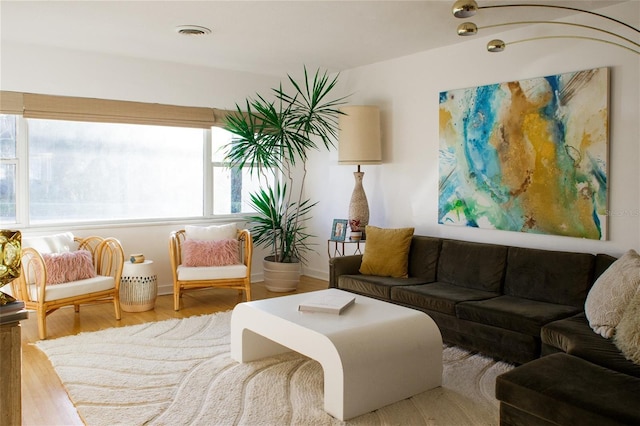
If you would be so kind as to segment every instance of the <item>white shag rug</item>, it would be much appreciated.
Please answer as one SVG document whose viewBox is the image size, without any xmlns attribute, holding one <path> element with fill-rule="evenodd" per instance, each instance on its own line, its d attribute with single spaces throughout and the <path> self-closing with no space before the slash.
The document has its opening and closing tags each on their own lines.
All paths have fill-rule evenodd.
<svg viewBox="0 0 640 426">
<path fill-rule="evenodd" d="M 244 364 L 240 364 L 231 359 L 229 353 L 231 311 L 222 313 L 115 328 L 38 342 L 36 346 L 48 356 L 80 415 L 88 426 L 109 425 L 340 425 L 499 425 L 499 406 L 494 397 L 495 376 L 512 369 L 511 365 L 453 347 L 444 347 L 443 386 L 344 422 L 331 417 L 323 409 L 323 372 L 319 363 L 294 352 Z"/>
</svg>

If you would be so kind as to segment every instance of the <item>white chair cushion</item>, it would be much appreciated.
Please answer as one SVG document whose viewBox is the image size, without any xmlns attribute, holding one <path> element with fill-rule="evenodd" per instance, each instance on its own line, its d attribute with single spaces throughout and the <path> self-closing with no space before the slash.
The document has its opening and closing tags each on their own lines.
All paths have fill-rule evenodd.
<svg viewBox="0 0 640 426">
<path fill-rule="evenodd" d="M 30 247 L 36 250 L 41 254 L 46 253 L 58 253 L 74 251 L 78 249 L 78 243 L 74 241 L 74 235 L 70 232 L 69 232 L 46 236 L 37 236 L 23 237 L 22 242 L 22 247 Z"/>
<path fill-rule="evenodd" d="M 45 292 L 45 301 L 50 301 L 92 293 L 111 289 L 115 287 L 115 281 L 113 277 L 109 276 L 97 276 L 97 277 L 66 283 L 51 285 L 47 285 Z M 37 288 L 36 285 L 30 285 L 29 290 L 32 300 L 38 300 Z"/>
<path fill-rule="evenodd" d="M 178 280 L 186 281 L 216 279 L 245 278 L 247 271 L 247 267 L 243 263 L 238 265 L 233 265 L 213 267 L 187 267 L 180 265 L 177 269 Z"/>
<path fill-rule="evenodd" d="M 235 239 L 237 236 L 237 227 L 236 223 L 229 223 L 231 224 L 219 225 L 220 226 L 213 225 L 205 227 L 192 225 L 185 225 L 185 232 L 186 238 L 198 240 L 217 241 L 228 239 Z"/>
</svg>

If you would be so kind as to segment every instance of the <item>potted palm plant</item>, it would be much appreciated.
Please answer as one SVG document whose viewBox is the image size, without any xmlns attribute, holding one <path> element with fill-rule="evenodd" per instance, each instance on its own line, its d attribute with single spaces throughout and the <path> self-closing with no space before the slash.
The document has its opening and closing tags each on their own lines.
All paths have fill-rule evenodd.
<svg viewBox="0 0 640 426">
<path fill-rule="evenodd" d="M 288 79 L 292 88 L 289 93 L 280 85 L 272 90 L 273 101 L 258 94 L 253 98 L 246 98 L 243 109 L 236 103 L 236 111 L 227 116 L 225 128 L 235 135 L 226 148 L 226 156 L 232 167 L 247 167 L 251 173 L 258 173 L 264 183 L 261 189 L 250 195 L 250 205 L 256 212 L 248 217 L 255 245 L 270 248 L 270 254 L 263 261 L 265 285 L 270 291 L 290 291 L 296 289 L 300 275 L 300 265 L 304 264 L 314 236 L 308 233 L 305 222 L 316 203 L 304 197 L 307 158 L 309 150 L 330 149 L 337 137 L 339 108 L 344 102 L 344 97 L 330 97 L 337 83 L 337 76 L 332 78 L 318 70 L 311 78 L 304 67 L 304 81 L 297 81 L 288 74 Z M 272 180 L 268 180 L 268 173 L 276 173 Z"/>
</svg>

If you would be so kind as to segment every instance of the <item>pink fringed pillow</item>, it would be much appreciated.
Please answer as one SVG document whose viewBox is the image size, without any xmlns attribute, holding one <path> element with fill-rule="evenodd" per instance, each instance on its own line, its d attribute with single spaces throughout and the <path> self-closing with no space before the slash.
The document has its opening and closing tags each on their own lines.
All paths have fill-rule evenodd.
<svg viewBox="0 0 640 426">
<path fill-rule="evenodd" d="M 86 250 L 78 250 L 78 251 L 44 254 L 42 256 L 45 263 L 47 274 L 46 285 L 58 284 L 96 277 L 96 274 L 92 259 L 91 253 Z"/>
<path fill-rule="evenodd" d="M 239 248 L 239 242 L 235 239 L 225 239 L 217 241 L 208 241 L 202 240 L 186 239 L 182 245 L 182 264 L 187 267 L 210 266 L 226 266 L 240 263 Z"/>
</svg>

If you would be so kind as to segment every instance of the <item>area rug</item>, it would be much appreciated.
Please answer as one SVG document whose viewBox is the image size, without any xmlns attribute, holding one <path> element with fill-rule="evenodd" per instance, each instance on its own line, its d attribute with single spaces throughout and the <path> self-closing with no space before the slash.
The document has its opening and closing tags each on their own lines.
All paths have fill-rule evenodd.
<svg viewBox="0 0 640 426">
<path fill-rule="evenodd" d="M 230 312 L 109 329 L 35 343 L 49 358 L 83 420 L 88 425 L 335 425 L 497 425 L 499 421 L 499 406 L 494 397 L 495 376 L 512 369 L 511 365 L 453 347 L 444 347 L 443 386 L 344 422 L 339 421 L 323 411 L 323 373 L 319 363 L 294 352 L 244 364 L 237 363 L 230 358 Z"/>
</svg>

